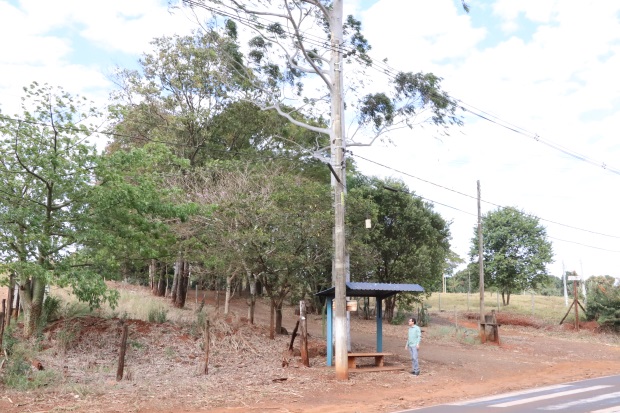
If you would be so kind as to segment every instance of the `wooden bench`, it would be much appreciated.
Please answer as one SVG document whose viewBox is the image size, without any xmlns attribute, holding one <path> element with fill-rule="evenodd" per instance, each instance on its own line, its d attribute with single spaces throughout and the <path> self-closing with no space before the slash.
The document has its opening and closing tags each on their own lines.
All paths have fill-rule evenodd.
<svg viewBox="0 0 620 413">
<path fill-rule="evenodd" d="M 357 359 L 363 357 L 374 357 L 374 367 L 384 367 L 384 357 L 394 355 L 391 353 L 367 352 L 362 352 L 358 353 L 347 353 L 348 359 L 348 369 L 357 369 Z"/>
</svg>

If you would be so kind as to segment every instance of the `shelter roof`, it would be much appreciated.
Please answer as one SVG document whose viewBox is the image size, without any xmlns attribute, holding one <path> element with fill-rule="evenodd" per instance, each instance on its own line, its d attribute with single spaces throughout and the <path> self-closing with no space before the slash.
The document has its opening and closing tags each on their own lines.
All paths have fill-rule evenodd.
<svg viewBox="0 0 620 413">
<path fill-rule="evenodd" d="M 346 296 L 351 297 L 374 297 L 383 299 L 401 292 L 424 292 L 424 288 L 417 284 L 403 284 L 381 283 L 359 282 L 346 282 Z M 335 296 L 335 287 L 332 287 L 315 294 L 321 296 L 331 297 Z"/>
</svg>

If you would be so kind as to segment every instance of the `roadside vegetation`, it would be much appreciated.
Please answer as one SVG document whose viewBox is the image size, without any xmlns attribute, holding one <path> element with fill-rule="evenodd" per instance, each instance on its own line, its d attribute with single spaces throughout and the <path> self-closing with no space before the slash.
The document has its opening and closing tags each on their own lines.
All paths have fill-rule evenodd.
<svg viewBox="0 0 620 413">
<path fill-rule="evenodd" d="M 424 295 L 394 295 L 383 300 L 385 321 L 399 325 L 414 311 L 476 313 L 477 296 L 464 293 L 477 287 L 476 264 L 479 252 L 488 270 L 486 309 L 532 317 L 550 324 L 560 320 L 566 307 L 561 296 L 562 280 L 544 272 L 552 257 L 552 245 L 538 219 L 512 207 L 489 212 L 484 218 L 484 250 L 478 252 L 477 235 L 472 238 L 470 257 L 458 257 L 451 249 L 450 223 L 401 179 L 368 177 L 359 171 L 354 161 L 331 162 L 334 153 L 344 156 L 341 145 L 336 145 L 330 108 L 341 110 L 345 103 L 332 106 L 331 72 L 321 65 L 342 62 L 314 45 L 288 60 L 270 52 L 289 42 L 293 52 L 306 35 L 290 36 L 283 27 L 300 28 L 293 24 L 258 25 L 246 56 L 234 20 L 221 21 L 188 35 L 157 38 L 134 70 L 118 68 L 109 106 L 101 111 L 85 98 L 68 93 L 62 88 L 35 82 L 24 87 L 21 114 L 0 117 L 0 285 L 8 295 L 1 319 L 0 376 L 1 385 L 22 389 L 51 386 L 60 377 L 68 377 L 61 362 L 50 369 L 37 363 L 39 356 L 53 350 L 59 359 L 74 351 L 88 352 L 118 339 L 116 323 L 133 323 L 136 328 L 129 342 L 136 353 L 153 346 L 141 338 L 153 325 L 171 327 L 165 344 L 167 359 L 181 361 L 180 351 L 202 358 L 199 340 L 210 316 L 217 327 L 215 336 L 233 350 L 243 350 L 255 333 L 276 342 L 286 340 L 283 312 L 305 299 L 312 316 L 322 317 L 325 305 L 315 294 L 333 285 L 339 266 L 334 264 L 334 234 L 344 232 L 354 281 L 384 283 L 416 283 L 426 288 Z M 462 124 L 457 104 L 441 87 L 441 79 L 431 73 L 396 73 L 387 92 L 355 96 L 347 101 L 355 145 L 365 145 L 386 138 L 390 130 L 427 124 L 439 129 Z M 585 317 L 613 331 L 620 325 L 620 292 L 613 277 L 599 276 L 589 278 Z M 372 63 L 359 21 L 349 15 L 341 48 L 349 48 L 346 59 L 363 74 Z M 302 21 L 313 29 L 330 26 L 332 8 L 304 9 L 313 2 L 286 3 L 286 7 L 302 7 Z M 328 87 L 316 98 L 305 95 L 304 83 L 311 72 Z M 255 325 L 255 306 L 268 303 L 267 331 Z M 233 316 L 231 301 L 242 296 L 247 308 Z M 188 291 L 207 291 L 210 308 L 204 294 L 188 302 Z M 348 79 L 352 93 L 358 89 L 367 79 Z M 109 359 L 103 367 L 94 359 L 90 370 L 113 369 Z M 364 318 L 371 319 L 370 302 L 363 302 Z M 333 206 L 347 204 L 346 219 Z M 300 107 L 292 107 L 288 94 L 300 99 Z M 335 231 L 335 217 L 342 218 L 342 232 Z M 321 34 L 328 45 L 331 36 L 328 29 Z M 146 289 L 148 298 L 130 287 Z M 292 19 L 296 13 L 272 16 Z M 96 336 L 98 325 L 108 336 Z M 103 151 L 95 141 L 108 141 Z M 471 341 L 467 333 L 458 340 Z"/>
</svg>

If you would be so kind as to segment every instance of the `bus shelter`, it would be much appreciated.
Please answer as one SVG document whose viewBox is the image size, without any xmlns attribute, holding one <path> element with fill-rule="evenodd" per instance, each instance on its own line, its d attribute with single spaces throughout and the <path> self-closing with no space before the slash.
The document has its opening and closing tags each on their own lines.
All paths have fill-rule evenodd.
<svg viewBox="0 0 620 413">
<path fill-rule="evenodd" d="M 401 284 L 381 283 L 359 282 L 346 282 L 346 297 L 374 297 L 376 300 L 376 352 L 382 353 L 382 312 L 382 306 L 383 300 L 389 297 L 402 292 L 410 292 L 417 293 L 424 292 L 424 288 L 417 284 Z M 333 358 L 333 301 L 335 297 L 335 286 L 315 294 L 326 298 L 327 318 L 327 337 L 326 341 L 327 365 L 331 367 Z"/>
</svg>

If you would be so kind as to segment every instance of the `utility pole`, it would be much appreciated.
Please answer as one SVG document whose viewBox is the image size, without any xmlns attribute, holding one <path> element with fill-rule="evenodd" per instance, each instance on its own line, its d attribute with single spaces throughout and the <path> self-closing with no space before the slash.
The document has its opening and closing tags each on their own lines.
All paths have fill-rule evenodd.
<svg viewBox="0 0 620 413">
<path fill-rule="evenodd" d="M 585 283 L 586 277 L 583 269 L 583 265 L 581 260 L 580 258 L 581 272 L 581 277 L 583 281 L 581 284 L 582 289 L 582 293 L 584 297 L 584 303 L 587 307 L 587 296 L 586 281 Z"/>
<path fill-rule="evenodd" d="M 346 268 L 345 264 L 346 252 L 345 225 L 345 198 L 346 190 L 345 155 L 346 145 L 344 135 L 343 67 L 342 45 L 343 41 L 343 0 L 334 0 L 330 17 L 331 43 L 331 58 L 330 62 L 331 80 L 331 154 L 332 166 L 336 173 L 338 182 L 334 185 L 334 201 L 335 215 L 334 238 L 334 270 L 333 279 L 335 290 L 334 328 L 335 344 L 335 360 L 336 378 L 342 380 L 348 380 L 347 334 L 346 323 Z"/>
<path fill-rule="evenodd" d="M 483 258 L 483 243 L 482 232 L 481 209 L 481 195 L 480 182 L 478 179 L 477 184 L 477 198 L 478 220 L 478 240 L 479 254 L 478 258 L 479 262 L 479 277 L 480 299 L 480 333 L 481 341 L 484 342 L 485 330 L 485 325 L 483 324 L 485 321 L 484 312 L 485 314 L 484 295 L 484 281 Z"/>
<path fill-rule="evenodd" d="M 564 262 L 562 262 L 562 277 L 564 293 L 565 303 L 565 307 L 568 307 L 568 296 L 567 289 L 566 274 L 564 264 Z"/>
</svg>

